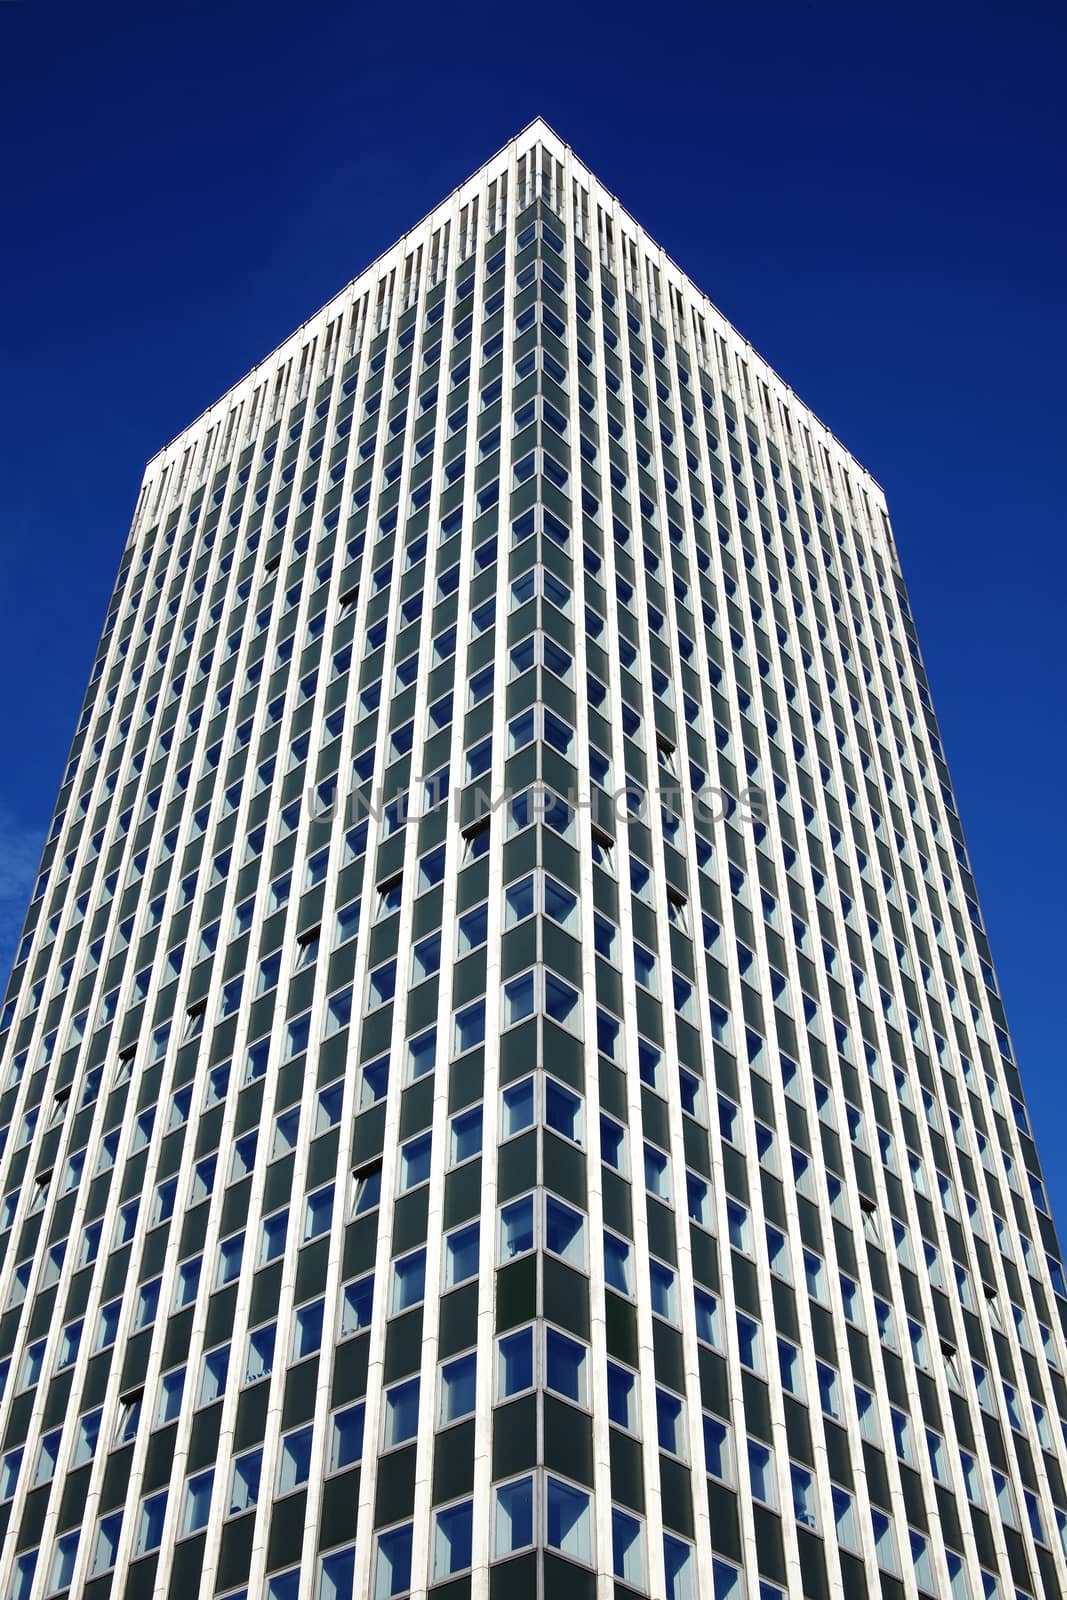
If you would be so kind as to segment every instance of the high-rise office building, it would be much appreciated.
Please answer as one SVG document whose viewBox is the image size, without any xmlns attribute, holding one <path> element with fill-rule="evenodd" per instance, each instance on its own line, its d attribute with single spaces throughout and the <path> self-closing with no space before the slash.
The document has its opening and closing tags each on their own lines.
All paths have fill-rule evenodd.
<svg viewBox="0 0 1067 1600">
<path fill-rule="evenodd" d="M 1064 1276 L 881 489 L 543 123 L 534 123 L 148 464 L 0 1023 L 0 1497 L 3 1598 L 333 1600 L 398 1597 L 704 1600 L 1018 1600 L 1067 1594 Z"/>
</svg>

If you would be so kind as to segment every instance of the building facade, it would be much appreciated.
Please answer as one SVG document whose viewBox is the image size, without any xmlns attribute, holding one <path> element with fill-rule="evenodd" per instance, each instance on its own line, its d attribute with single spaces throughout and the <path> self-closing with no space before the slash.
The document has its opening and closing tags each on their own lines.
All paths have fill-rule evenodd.
<svg viewBox="0 0 1067 1600">
<path fill-rule="evenodd" d="M 689 1600 L 1021 1600 L 1066 1594 L 1064 1276 L 881 489 L 555 136 L 537 121 L 148 464 L 0 1022 L 0 1596 L 291 1600 L 405 1596 Z"/>
</svg>

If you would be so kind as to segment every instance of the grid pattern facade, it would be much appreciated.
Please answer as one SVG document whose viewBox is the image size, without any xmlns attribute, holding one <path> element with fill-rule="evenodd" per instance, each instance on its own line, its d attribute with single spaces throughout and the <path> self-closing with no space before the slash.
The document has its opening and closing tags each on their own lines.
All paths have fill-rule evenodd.
<svg viewBox="0 0 1067 1600">
<path fill-rule="evenodd" d="M 403 1595 L 778 1600 L 784 1596 L 1031 1600 L 1066 1593 L 1064 1276 L 881 489 L 545 126 L 537 121 L 148 465 L 0 1023 L 0 1594 L 349 1600 Z"/>
</svg>

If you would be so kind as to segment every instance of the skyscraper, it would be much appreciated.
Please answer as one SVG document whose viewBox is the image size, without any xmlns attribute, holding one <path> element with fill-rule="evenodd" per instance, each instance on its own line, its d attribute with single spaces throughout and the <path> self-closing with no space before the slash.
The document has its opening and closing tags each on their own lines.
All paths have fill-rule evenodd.
<svg viewBox="0 0 1067 1600">
<path fill-rule="evenodd" d="M 881 489 L 553 133 L 536 121 L 148 464 L 0 1022 L 0 1598 L 498 1599 L 795 1600 L 1017 1600 L 1065 1594 L 1065 1280 Z"/>
</svg>

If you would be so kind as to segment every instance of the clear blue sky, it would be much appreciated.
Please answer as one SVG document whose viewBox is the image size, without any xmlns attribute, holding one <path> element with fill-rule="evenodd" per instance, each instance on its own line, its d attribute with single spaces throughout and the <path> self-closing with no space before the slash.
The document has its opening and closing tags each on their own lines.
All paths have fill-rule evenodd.
<svg viewBox="0 0 1067 1600">
<path fill-rule="evenodd" d="M 1065 16 L 1061 5 L 795 3 L 541 6 L 290 5 L 242 0 L 171 7 L 0 2 L 0 119 L 3 177 L 0 680 L 0 966 L 8 967 L 145 460 L 538 112 L 545 116 L 886 487 L 1023 1073 L 1059 1217 L 1067 1220 L 1067 1173 L 1058 1160 L 1067 1118 L 1062 1039 L 1067 891 L 1062 843 L 1065 358 Z"/>
</svg>

